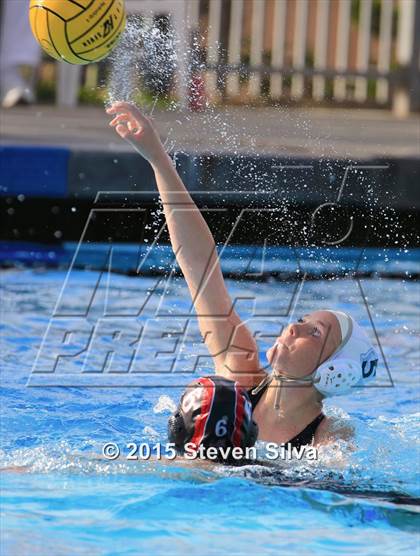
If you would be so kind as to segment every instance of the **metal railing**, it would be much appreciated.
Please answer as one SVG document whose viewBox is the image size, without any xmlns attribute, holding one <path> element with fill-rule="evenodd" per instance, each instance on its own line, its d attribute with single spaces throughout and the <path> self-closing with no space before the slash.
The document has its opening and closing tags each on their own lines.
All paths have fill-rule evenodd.
<svg viewBox="0 0 420 556">
<path fill-rule="evenodd" d="M 232 101 L 239 103 L 256 101 L 263 98 L 267 101 L 323 102 L 392 107 L 396 115 L 403 116 L 420 108 L 420 3 L 415 0 L 152 0 L 126 0 L 127 13 L 168 14 L 177 45 L 176 94 L 182 106 L 187 106 L 190 88 L 191 72 L 199 73 L 204 83 L 203 91 L 207 99 L 213 103 Z M 59 104 L 74 104 L 80 79 L 80 69 L 61 64 L 58 99 Z M 191 64 L 190 46 L 193 36 L 195 46 L 203 53 L 201 63 Z"/>
<path fill-rule="evenodd" d="M 215 101 L 221 98 L 255 99 L 264 94 L 268 99 L 300 101 L 306 99 L 316 102 L 328 99 L 335 103 L 350 101 L 358 104 L 389 105 L 400 113 L 419 109 L 420 95 L 419 77 L 420 31 L 420 3 L 413 0 L 210 0 L 208 6 L 207 59 L 206 90 Z"/>
</svg>

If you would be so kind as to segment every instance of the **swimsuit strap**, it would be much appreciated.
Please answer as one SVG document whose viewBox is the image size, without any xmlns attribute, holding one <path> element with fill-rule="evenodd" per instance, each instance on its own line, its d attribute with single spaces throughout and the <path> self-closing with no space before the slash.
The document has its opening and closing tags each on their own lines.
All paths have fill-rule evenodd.
<svg viewBox="0 0 420 556">
<path fill-rule="evenodd" d="M 269 381 L 267 381 L 262 387 L 257 390 L 257 388 L 253 388 L 249 390 L 248 391 L 248 395 L 251 402 L 252 407 L 252 411 L 254 411 L 261 398 L 265 392 L 269 385 Z"/>
<path fill-rule="evenodd" d="M 324 418 L 325 416 L 322 412 L 312 421 L 299 433 L 287 442 L 285 444 L 289 445 L 292 447 L 299 448 L 304 445 L 312 444 L 315 436 L 316 430 L 320 423 Z"/>
<path fill-rule="evenodd" d="M 304 445 L 312 444 L 315 436 L 316 430 L 325 416 L 322 412 L 309 423 L 305 428 L 286 443 L 293 447 L 299 448 Z M 267 389 L 273 379 L 273 375 L 269 375 L 263 379 L 260 384 L 248 391 L 248 395 L 252 406 L 252 412 L 254 411 L 261 398 Z"/>
<path fill-rule="evenodd" d="M 312 421 L 299 433 L 287 442 L 284 444 L 290 444 L 291 447 L 299 448 L 304 445 L 312 444 L 313 443 L 317 427 L 321 422 L 325 416 L 322 412 Z M 267 383 L 255 393 L 254 392 L 255 389 L 248 390 L 248 395 L 250 399 L 252 406 L 252 412 L 254 411 L 261 398 L 265 392 L 268 387 L 269 383 Z"/>
</svg>

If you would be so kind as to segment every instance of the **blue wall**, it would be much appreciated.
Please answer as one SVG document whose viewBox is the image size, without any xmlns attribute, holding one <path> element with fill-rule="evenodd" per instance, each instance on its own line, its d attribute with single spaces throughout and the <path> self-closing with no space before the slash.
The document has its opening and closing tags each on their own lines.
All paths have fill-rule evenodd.
<svg viewBox="0 0 420 556">
<path fill-rule="evenodd" d="M 68 168 L 70 152 L 67 148 L 44 147 L 10 146 L 0 146 L 0 195 L 7 195 L 16 196 L 20 194 L 33 197 L 44 197 L 57 198 L 66 197 L 68 193 Z"/>
</svg>

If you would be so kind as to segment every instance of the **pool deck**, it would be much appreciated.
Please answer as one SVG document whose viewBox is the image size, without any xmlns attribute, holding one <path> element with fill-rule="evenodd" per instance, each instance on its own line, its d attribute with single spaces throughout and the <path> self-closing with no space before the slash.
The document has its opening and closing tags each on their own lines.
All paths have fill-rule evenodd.
<svg viewBox="0 0 420 556">
<path fill-rule="evenodd" d="M 361 109 L 291 108 L 246 108 L 232 106 L 203 112 L 154 111 L 153 116 L 161 137 L 168 138 L 168 147 L 172 150 L 197 153 L 254 154 L 282 157 L 301 157 L 355 160 L 364 160 L 380 158 L 420 158 L 420 115 L 413 115 L 405 120 L 396 120 L 389 111 Z M 101 108 L 81 107 L 73 109 L 59 108 L 47 104 L 0 110 L 1 145 L 50 145 L 67 147 L 73 150 L 103 151 L 111 155 L 116 152 L 132 152 L 131 147 L 120 140 L 108 126 L 109 118 Z"/>
<path fill-rule="evenodd" d="M 405 234 L 400 241 L 417 244 L 416 219 L 420 213 L 420 115 L 414 115 L 406 120 L 396 120 L 390 112 L 378 110 L 227 107 L 200 112 L 154 111 L 153 118 L 168 151 L 174 154 L 178 171 L 198 205 L 228 210 L 229 218 L 235 218 L 236 211 L 251 208 L 289 207 L 289 216 L 303 233 L 307 222 L 320 208 L 338 204 L 340 210 L 350 210 L 355 219 L 351 240 L 355 245 L 365 242 L 367 217 L 373 230 L 373 244 L 395 243 L 396 232 L 383 231 L 394 212 L 398 214 Z M 0 111 L 0 208 L 7 214 L 0 225 L 0 237 L 30 241 L 56 242 L 58 229 L 65 240 L 77 240 L 93 205 L 143 206 L 158 207 L 158 200 L 154 176 L 149 164 L 141 157 L 108 126 L 109 118 L 103 109 L 90 107 L 68 109 L 40 105 Z M 274 226 L 274 220 L 266 223 L 257 210 L 254 223 L 249 223 L 246 241 L 253 243 L 257 234 Z M 336 230 L 338 223 L 329 216 L 324 226 Z M 289 240 L 286 232 L 279 230 L 275 232 L 285 245 Z M 224 228 L 218 220 L 212 224 L 214 229 Z M 122 233 L 120 224 L 115 224 L 114 229 Z M 98 242 L 104 234 L 98 232 Z"/>
</svg>

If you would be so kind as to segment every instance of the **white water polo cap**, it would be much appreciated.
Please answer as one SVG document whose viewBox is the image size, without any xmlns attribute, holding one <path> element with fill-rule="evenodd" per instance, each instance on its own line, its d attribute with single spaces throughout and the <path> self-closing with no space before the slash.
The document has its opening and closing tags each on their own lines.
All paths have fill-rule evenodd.
<svg viewBox="0 0 420 556">
<path fill-rule="evenodd" d="M 314 387 L 325 396 L 339 395 L 350 393 L 355 386 L 363 386 L 375 378 L 379 357 L 368 336 L 361 326 L 348 314 L 340 311 L 329 310 L 338 320 L 341 332 L 341 343 L 332 355 L 314 371 L 313 380 Z"/>
</svg>

